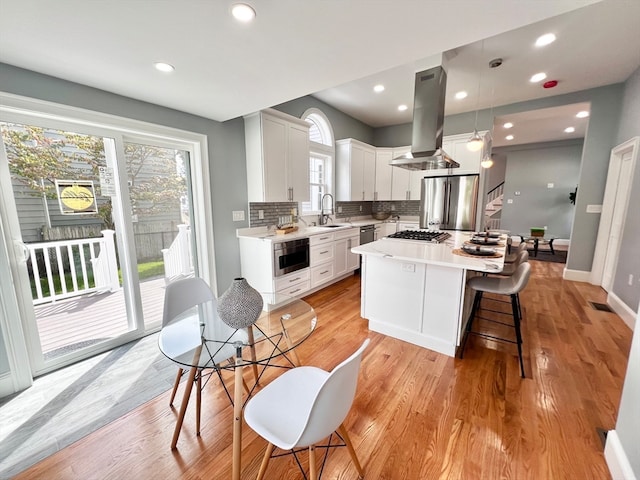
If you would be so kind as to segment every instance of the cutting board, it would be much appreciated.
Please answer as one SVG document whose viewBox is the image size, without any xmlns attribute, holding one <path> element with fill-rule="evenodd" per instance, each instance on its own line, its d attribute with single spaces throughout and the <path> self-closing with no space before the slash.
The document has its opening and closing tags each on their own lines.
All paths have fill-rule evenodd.
<svg viewBox="0 0 640 480">
<path fill-rule="evenodd" d="M 292 226 L 294 227 L 288 227 L 284 228 L 276 229 L 276 234 L 287 234 L 292 233 L 298 230 L 298 227 L 296 226 Z"/>
</svg>

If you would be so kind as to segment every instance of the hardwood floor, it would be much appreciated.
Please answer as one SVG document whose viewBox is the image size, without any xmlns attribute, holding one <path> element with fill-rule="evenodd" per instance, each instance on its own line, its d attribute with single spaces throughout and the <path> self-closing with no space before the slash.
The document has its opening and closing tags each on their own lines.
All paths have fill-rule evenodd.
<svg viewBox="0 0 640 480">
<path fill-rule="evenodd" d="M 367 335 L 373 341 L 364 354 L 356 400 L 345 423 L 368 479 L 610 479 L 602 452 L 603 448 L 596 429 L 614 429 L 632 333 L 616 314 L 594 310 L 587 301 L 605 303 L 606 294 L 598 286 L 561 280 L 563 264 L 532 261 L 533 276 L 520 298 L 524 312 L 523 329 L 526 379 L 520 379 L 515 345 L 493 343 L 475 336 L 469 339 L 464 360 L 444 356 L 367 330 L 367 320 L 361 319 L 359 277 L 354 276 L 306 298 L 318 312 L 318 329 L 298 350 L 303 363 L 330 369 L 356 349 Z M 168 406 L 168 392 L 19 474 L 15 479 L 223 479 L 231 477 L 232 410 L 218 385 L 212 382 L 203 391 L 203 420 L 201 437 L 194 435 L 195 408 L 190 404 L 176 452 L 169 448 L 177 412 Z M 266 443 L 245 426 L 243 430 L 242 479 L 255 479 Z M 346 449 L 332 449 L 323 473 L 325 479 L 357 479 L 357 474 Z M 297 479 L 303 477 L 289 458 L 272 459 L 265 478 L 273 479 Z"/>
</svg>

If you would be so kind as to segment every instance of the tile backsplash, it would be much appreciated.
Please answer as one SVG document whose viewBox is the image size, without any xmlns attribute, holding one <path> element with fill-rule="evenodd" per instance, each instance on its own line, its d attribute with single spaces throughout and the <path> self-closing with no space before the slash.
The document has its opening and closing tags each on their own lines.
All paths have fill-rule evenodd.
<svg viewBox="0 0 640 480">
<path fill-rule="evenodd" d="M 249 227 L 270 226 L 274 226 L 280 223 L 281 217 L 285 217 L 292 216 L 294 223 L 297 219 L 297 209 L 299 208 L 297 202 L 283 202 L 261 203 L 249 203 Z"/>
<path fill-rule="evenodd" d="M 405 216 L 419 216 L 419 200 L 410 200 L 408 201 L 364 201 L 346 202 L 338 201 L 335 205 L 335 217 L 338 219 L 343 219 L 369 215 L 375 212 L 385 211 L 389 211 L 396 215 Z M 281 217 L 292 216 L 294 222 L 297 221 L 297 213 L 299 213 L 299 205 L 295 202 L 283 202 L 261 203 L 254 202 L 249 204 L 249 227 L 270 226 L 277 225 Z"/>
</svg>

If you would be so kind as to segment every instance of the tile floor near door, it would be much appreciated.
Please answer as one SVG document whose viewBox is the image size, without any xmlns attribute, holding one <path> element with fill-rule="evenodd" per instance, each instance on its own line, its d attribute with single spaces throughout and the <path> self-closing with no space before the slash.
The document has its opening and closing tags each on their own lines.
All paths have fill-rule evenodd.
<svg viewBox="0 0 640 480">
<path fill-rule="evenodd" d="M 34 380 L 33 386 L 21 392 L 0 400 L 0 479 L 7 479 L 61 449 L 114 420 L 172 387 L 177 370 L 176 365 L 161 354 L 157 345 L 157 334 L 153 334 Z"/>
</svg>

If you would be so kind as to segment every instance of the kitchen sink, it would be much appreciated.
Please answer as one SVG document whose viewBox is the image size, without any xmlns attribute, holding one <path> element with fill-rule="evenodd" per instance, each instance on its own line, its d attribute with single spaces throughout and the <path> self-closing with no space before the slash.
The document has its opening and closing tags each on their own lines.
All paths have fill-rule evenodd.
<svg viewBox="0 0 640 480">
<path fill-rule="evenodd" d="M 344 225 L 337 225 L 333 224 L 331 225 L 319 225 L 320 228 L 341 228 L 346 226 Z"/>
</svg>

